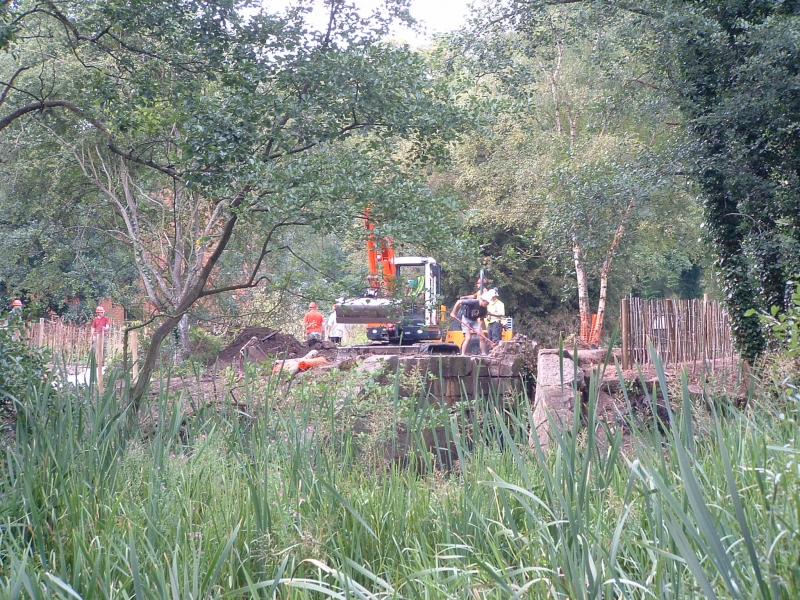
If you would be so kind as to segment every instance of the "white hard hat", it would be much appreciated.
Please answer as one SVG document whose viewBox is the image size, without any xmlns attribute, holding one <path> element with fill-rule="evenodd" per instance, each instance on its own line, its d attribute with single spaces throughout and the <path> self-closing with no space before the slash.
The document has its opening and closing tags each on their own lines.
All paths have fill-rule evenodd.
<svg viewBox="0 0 800 600">
<path fill-rule="evenodd" d="M 494 295 L 493 293 L 489 291 L 490 292 L 485 292 L 480 296 L 480 300 L 484 301 L 488 303 L 492 301 Z"/>
</svg>

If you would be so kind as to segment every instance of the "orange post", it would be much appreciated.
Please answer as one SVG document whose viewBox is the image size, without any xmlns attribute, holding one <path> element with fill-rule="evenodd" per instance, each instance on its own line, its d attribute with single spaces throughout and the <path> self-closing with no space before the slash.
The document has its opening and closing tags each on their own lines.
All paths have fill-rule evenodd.
<svg viewBox="0 0 800 600">
<path fill-rule="evenodd" d="M 298 362 L 298 367 L 300 371 L 304 371 L 309 369 L 315 366 L 321 365 L 327 363 L 327 359 L 323 356 L 316 357 L 307 359 L 303 359 Z"/>
</svg>

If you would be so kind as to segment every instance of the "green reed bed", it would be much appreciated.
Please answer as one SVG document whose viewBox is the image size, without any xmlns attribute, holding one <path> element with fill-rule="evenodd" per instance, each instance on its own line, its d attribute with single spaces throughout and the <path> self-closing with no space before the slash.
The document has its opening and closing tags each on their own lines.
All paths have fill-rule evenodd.
<svg viewBox="0 0 800 600">
<path fill-rule="evenodd" d="M 250 371 L 226 406 L 199 401 L 189 410 L 164 379 L 155 403 L 134 414 L 125 392 L 30 387 L 17 406 L 16 440 L 5 456 L 0 504 L 0 588 L 10 598 L 429 598 L 793 598 L 800 582 L 800 470 L 795 418 L 800 397 L 791 386 L 744 414 L 722 397 L 698 406 L 685 385 L 668 402 L 672 425 L 662 434 L 656 422 L 636 424 L 624 450 L 621 435 L 596 426 L 593 383 L 586 419 L 542 450 L 531 436 L 531 404 L 523 397 L 502 412 L 498 398 L 463 403 L 450 412 L 429 404 L 423 392 L 411 402 L 398 397 L 399 386 L 361 382 L 358 394 L 351 374 L 330 375 L 321 381 L 298 380 L 285 392 L 282 382 Z M 384 457 L 393 450 L 395 425 L 409 423 L 410 468 L 393 467 Z M 437 427 L 454 452 L 432 451 L 419 431 Z M 662 385 L 648 393 L 669 396 L 662 374 Z"/>
</svg>

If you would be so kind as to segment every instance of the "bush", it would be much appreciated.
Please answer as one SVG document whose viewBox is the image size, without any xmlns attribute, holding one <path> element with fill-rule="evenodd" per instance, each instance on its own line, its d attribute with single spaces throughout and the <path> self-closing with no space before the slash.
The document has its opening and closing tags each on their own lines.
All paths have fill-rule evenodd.
<svg viewBox="0 0 800 600">
<path fill-rule="evenodd" d="M 0 316 L 0 402 L 4 408 L 10 405 L 15 399 L 21 401 L 29 384 L 39 382 L 46 376 L 45 357 L 38 349 L 27 346 L 24 340 L 24 325 L 21 314 L 16 312 Z"/>
<path fill-rule="evenodd" d="M 223 338 L 212 334 L 199 327 L 192 327 L 190 330 L 190 341 L 192 358 L 196 361 L 203 364 L 213 359 L 221 352 L 225 345 Z"/>
</svg>

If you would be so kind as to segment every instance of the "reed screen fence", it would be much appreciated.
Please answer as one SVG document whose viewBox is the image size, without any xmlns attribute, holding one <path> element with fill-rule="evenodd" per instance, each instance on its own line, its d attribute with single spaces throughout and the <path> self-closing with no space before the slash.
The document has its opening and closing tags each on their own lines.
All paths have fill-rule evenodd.
<svg viewBox="0 0 800 600">
<path fill-rule="evenodd" d="M 89 325 L 79 326 L 67 325 L 57 321 L 42 319 L 36 322 L 26 323 L 25 334 L 28 345 L 49 349 L 54 358 L 67 364 L 88 363 L 89 356 L 92 349 L 92 337 Z M 121 326 L 112 324 L 106 335 L 104 344 L 105 356 L 121 355 L 123 350 L 123 330 Z"/>
<path fill-rule="evenodd" d="M 719 302 L 704 299 L 678 300 L 667 299 L 651 300 L 629 297 L 621 301 L 622 357 L 623 369 L 638 364 L 647 364 L 653 362 L 647 345 L 651 343 L 655 350 L 665 364 L 671 364 L 706 360 L 712 363 L 719 359 L 733 358 L 734 350 L 731 335 L 729 315 Z"/>
</svg>

